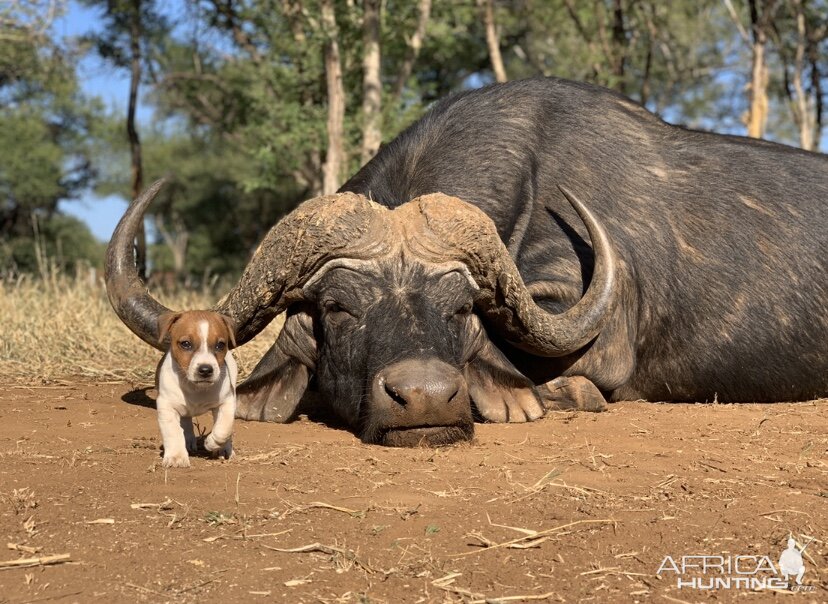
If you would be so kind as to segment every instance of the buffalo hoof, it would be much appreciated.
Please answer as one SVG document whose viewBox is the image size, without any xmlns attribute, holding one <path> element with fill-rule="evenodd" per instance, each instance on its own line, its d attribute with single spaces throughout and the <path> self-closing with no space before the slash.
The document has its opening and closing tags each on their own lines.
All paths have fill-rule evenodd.
<svg viewBox="0 0 828 604">
<path fill-rule="evenodd" d="M 538 396 L 533 388 L 501 386 L 495 383 L 489 383 L 482 387 L 476 385 L 470 389 L 474 405 L 479 415 L 486 421 L 497 423 L 520 423 L 535 420 L 543 416 L 545 411 Z"/>
<path fill-rule="evenodd" d="M 297 405 L 303 394 L 306 382 L 302 382 L 301 389 L 295 388 L 292 381 L 280 382 L 277 378 L 251 386 L 246 384 L 237 391 L 237 400 L 235 418 L 253 421 L 260 421 L 280 423 L 286 423 L 293 417 Z"/>
<path fill-rule="evenodd" d="M 607 410 L 607 404 L 605 398 L 592 382 L 581 376 L 559 377 L 539 387 L 538 390 L 541 396 L 544 406 L 548 410 L 579 410 L 593 412 L 599 412 Z"/>
</svg>

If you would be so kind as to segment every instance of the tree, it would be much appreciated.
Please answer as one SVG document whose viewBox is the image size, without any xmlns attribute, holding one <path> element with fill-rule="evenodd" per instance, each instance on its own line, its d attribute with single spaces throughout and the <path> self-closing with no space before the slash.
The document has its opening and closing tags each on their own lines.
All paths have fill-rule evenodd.
<svg viewBox="0 0 828 604">
<path fill-rule="evenodd" d="M 785 16 L 773 29 L 773 38 L 781 59 L 783 75 L 783 89 L 792 118 L 798 132 L 800 146 L 807 150 L 818 150 L 822 131 L 824 104 L 822 78 L 824 58 L 828 49 L 828 22 L 825 18 L 828 7 L 825 2 L 809 2 L 805 0 L 788 0 L 784 6 Z"/>
<path fill-rule="evenodd" d="M 502 47 L 512 49 L 503 55 L 509 74 L 516 78 L 540 74 L 591 82 L 615 89 L 639 101 L 653 111 L 684 123 L 692 123 L 720 111 L 729 114 L 732 110 L 726 97 L 727 86 L 715 77 L 726 69 L 728 59 L 734 55 L 731 27 L 725 8 L 719 0 L 679 1 L 667 3 L 650 0 L 594 0 L 590 2 L 576 2 L 572 0 L 522 0 L 509 19 L 501 22 Z"/>
<path fill-rule="evenodd" d="M 130 146 L 132 182 L 132 199 L 138 198 L 143 189 L 143 167 L 142 163 L 140 138 L 136 127 L 135 118 L 137 107 L 139 86 L 141 81 L 142 63 L 141 41 L 143 32 L 142 13 L 142 0 L 132 0 L 128 7 L 129 18 L 130 76 L 129 98 L 127 112 L 126 125 L 127 135 Z M 136 231 L 136 262 L 139 276 L 145 277 L 146 271 L 146 238 L 143 222 Z"/>
<path fill-rule="evenodd" d="M 764 138 L 768 115 L 768 100 L 767 91 L 769 80 L 767 62 L 767 52 L 768 32 L 772 26 L 777 4 L 776 0 L 749 0 L 750 26 L 752 47 L 751 80 L 749 91 L 750 105 L 746 120 L 748 135 L 755 138 Z"/>
<path fill-rule="evenodd" d="M 740 129 L 733 118 L 749 105 L 741 85 L 749 77 L 750 45 L 742 43 L 727 8 L 748 19 L 747 0 L 736 6 L 720 0 L 679 0 L 668 5 L 654 0 L 480 0 L 460 3 L 449 0 L 304 0 L 204 0 L 184 16 L 186 21 L 158 36 L 146 30 L 142 50 L 144 81 L 158 122 L 144 128 L 141 147 L 147 180 L 172 172 L 172 181 L 151 210 L 157 245 L 153 250 L 153 265 L 191 279 L 206 271 L 221 273 L 237 271 L 264 232 L 284 213 L 306 198 L 336 190 L 343 178 L 373 156 L 383 139 L 388 140 L 421 115 L 432 101 L 464 87 L 501 79 L 545 74 L 594 82 L 621 90 L 672 121 L 709 128 Z M 774 137 L 786 135 L 788 116 L 773 107 L 784 96 L 777 46 L 787 52 L 791 98 L 799 105 L 795 72 L 797 39 L 781 12 L 772 24 L 780 30 L 768 39 L 768 66 L 772 73 L 768 87 Z M 811 60 L 823 47 L 805 43 L 800 81 L 813 117 L 820 115 Z M 808 21 L 823 0 L 802 0 L 808 39 L 821 29 Z M 122 175 L 128 173 L 128 146 L 119 151 Z M 109 180 L 130 197 L 129 185 L 120 177 Z"/>
<path fill-rule="evenodd" d="M 339 30 L 334 9 L 333 0 L 320 0 L 320 14 L 322 30 L 325 37 L 324 54 L 325 69 L 327 86 L 327 103 L 328 107 L 327 130 L 328 145 L 323 175 L 323 195 L 329 195 L 335 193 L 341 183 L 344 160 L 344 151 L 343 128 L 346 101 L 343 82 L 342 65 L 339 48 Z"/>
<path fill-rule="evenodd" d="M 396 108 L 402 96 L 403 91 L 412 73 L 414 65 L 418 58 L 421 51 L 432 9 L 432 0 L 417 0 L 416 25 L 413 32 L 407 39 L 404 57 L 400 63 L 397 76 L 391 92 L 391 105 Z"/>
<path fill-rule="evenodd" d="M 507 77 L 500 50 L 500 44 L 494 12 L 494 4 L 493 0 L 477 0 L 477 5 L 482 11 L 488 49 L 493 71 L 497 82 L 507 82 Z"/>
<path fill-rule="evenodd" d="M 99 35 L 90 35 L 89 39 L 94 43 L 100 56 L 117 68 L 130 70 L 130 81 L 126 119 L 126 133 L 130 148 L 131 190 L 130 198 L 137 198 L 143 190 L 143 170 L 141 142 L 136 124 L 136 113 L 142 74 L 150 52 L 146 47 L 158 42 L 159 38 L 166 34 L 167 26 L 156 9 L 153 0 L 82 0 L 86 5 L 103 10 L 104 27 Z M 136 261 L 140 275 L 145 278 L 146 268 L 146 238 L 142 224 L 137 231 L 136 242 Z"/>
<path fill-rule="evenodd" d="M 81 94 L 75 75 L 75 55 L 72 50 L 57 45 L 50 33 L 51 20 L 62 7 L 57 3 L 14 2 L 14 12 L 0 12 L 0 272 L 6 275 L 22 272 L 36 272 L 59 249 L 68 266 L 81 257 L 92 260 L 90 246 L 70 243 L 57 249 L 49 238 L 65 231 L 65 225 L 72 222 L 73 243 L 84 237 L 93 238 L 87 229 L 60 215 L 58 202 L 76 197 L 93 176 L 90 137 L 101 106 Z"/>
<path fill-rule="evenodd" d="M 382 95 L 380 33 L 381 29 L 381 0 L 363 0 L 363 100 L 362 107 L 363 117 L 362 150 L 361 159 L 362 163 L 367 163 L 378 151 L 382 138 L 381 120 L 382 116 L 381 109 Z"/>
</svg>

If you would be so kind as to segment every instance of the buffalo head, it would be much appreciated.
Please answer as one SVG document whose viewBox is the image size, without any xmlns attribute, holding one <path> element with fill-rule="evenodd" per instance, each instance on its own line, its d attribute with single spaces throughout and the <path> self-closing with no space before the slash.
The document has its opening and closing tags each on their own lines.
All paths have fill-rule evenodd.
<svg viewBox="0 0 828 604">
<path fill-rule="evenodd" d="M 577 304 L 562 314 L 549 314 L 535 304 L 490 219 L 475 206 L 442 194 L 428 194 L 391 210 L 351 192 L 308 200 L 274 226 L 257 249 L 237 285 L 215 308 L 236 320 L 238 345 L 249 341 L 279 313 L 287 312 L 284 328 L 275 343 L 239 390 L 239 417 L 285 422 L 290 417 L 314 374 L 319 392 L 366 442 L 396 446 L 439 445 L 472 438 L 474 416 L 496 421 L 524 421 L 537 418 L 544 412 L 532 383 L 517 371 L 485 334 L 489 328 L 509 343 L 537 356 L 562 356 L 574 352 L 595 338 L 606 322 L 615 294 L 615 254 L 604 230 L 589 210 L 570 194 L 564 193 L 587 226 L 595 251 L 595 270 L 588 290 Z M 107 286 L 110 300 L 123 321 L 143 340 L 157 348 L 157 319 L 168 310 L 150 297 L 135 270 L 132 248 L 133 236 L 147 206 L 161 187 L 160 181 L 132 203 L 110 241 L 107 263 Z"/>
</svg>

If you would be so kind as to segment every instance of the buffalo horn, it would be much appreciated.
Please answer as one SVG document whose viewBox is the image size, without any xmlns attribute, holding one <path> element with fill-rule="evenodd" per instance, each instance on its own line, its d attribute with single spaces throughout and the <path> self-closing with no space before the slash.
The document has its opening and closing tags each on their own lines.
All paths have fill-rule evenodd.
<svg viewBox="0 0 828 604">
<path fill-rule="evenodd" d="M 257 249 L 238 283 L 214 309 L 233 318 L 237 324 L 236 342 L 240 345 L 250 340 L 291 303 L 301 299 L 304 282 L 327 261 L 336 257 L 365 258 L 385 251 L 388 226 L 383 220 L 385 209 L 357 194 L 343 193 L 311 199 L 305 202 L 285 217 L 271 229 Z M 135 234 L 145 211 L 165 182 L 159 179 L 130 205 L 115 231 L 107 250 L 106 277 L 107 290 L 111 304 L 122 321 L 138 336 L 153 347 L 163 349 L 158 339 L 157 317 L 169 310 L 151 297 L 136 270 L 133 248 Z"/>
<path fill-rule="evenodd" d="M 402 219 L 403 224 L 408 224 L 406 239 L 421 257 L 435 261 L 458 260 L 466 264 L 480 289 L 475 304 L 508 341 L 521 349 L 536 355 L 554 357 L 567 355 L 583 347 L 598 335 L 608 320 L 616 295 L 616 273 L 618 261 L 609 237 L 597 218 L 571 192 L 560 189 L 585 224 L 592 242 L 595 260 L 592 280 L 584 296 L 571 308 L 560 314 L 546 312 L 535 303 L 491 220 L 479 209 L 458 199 L 441 194 L 426 195 L 412 202 L 410 212 L 415 215 Z"/>
<path fill-rule="evenodd" d="M 105 270 L 106 289 L 111 304 L 122 321 L 140 338 L 155 348 L 163 349 L 158 337 L 158 316 L 170 311 L 150 296 L 144 283 L 138 274 L 135 262 L 133 244 L 137 230 L 143 220 L 144 212 L 165 183 L 163 179 L 155 182 L 131 203 L 115 230 L 108 246 Z"/>
</svg>

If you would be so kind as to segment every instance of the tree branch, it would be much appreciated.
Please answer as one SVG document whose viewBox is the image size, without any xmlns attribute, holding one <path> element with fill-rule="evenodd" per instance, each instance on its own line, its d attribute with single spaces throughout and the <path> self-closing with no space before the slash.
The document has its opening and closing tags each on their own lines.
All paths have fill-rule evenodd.
<svg viewBox="0 0 828 604">
<path fill-rule="evenodd" d="M 418 5 L 418 18 L 416 28 L 409 40 L 407 50 L 391 95 L 391 105 L 396 106 L 399 102 L 406 84 L 412 72 L 414 64 L 419 55 L 425 35 L 427 26 L 430 16 L 432 4 L 432 0 L 419 0 Z"/>
<path fill-rule="evenodd" d="M 493 0 L 477 0 L 477 5 L 483 14 L 483 19 L 486 35 L 486 39 L 489 55 L 496 82 L 507 82 L 507 77 L 500 49 L 499 39 L 494 14 Z"/>
</svg>

